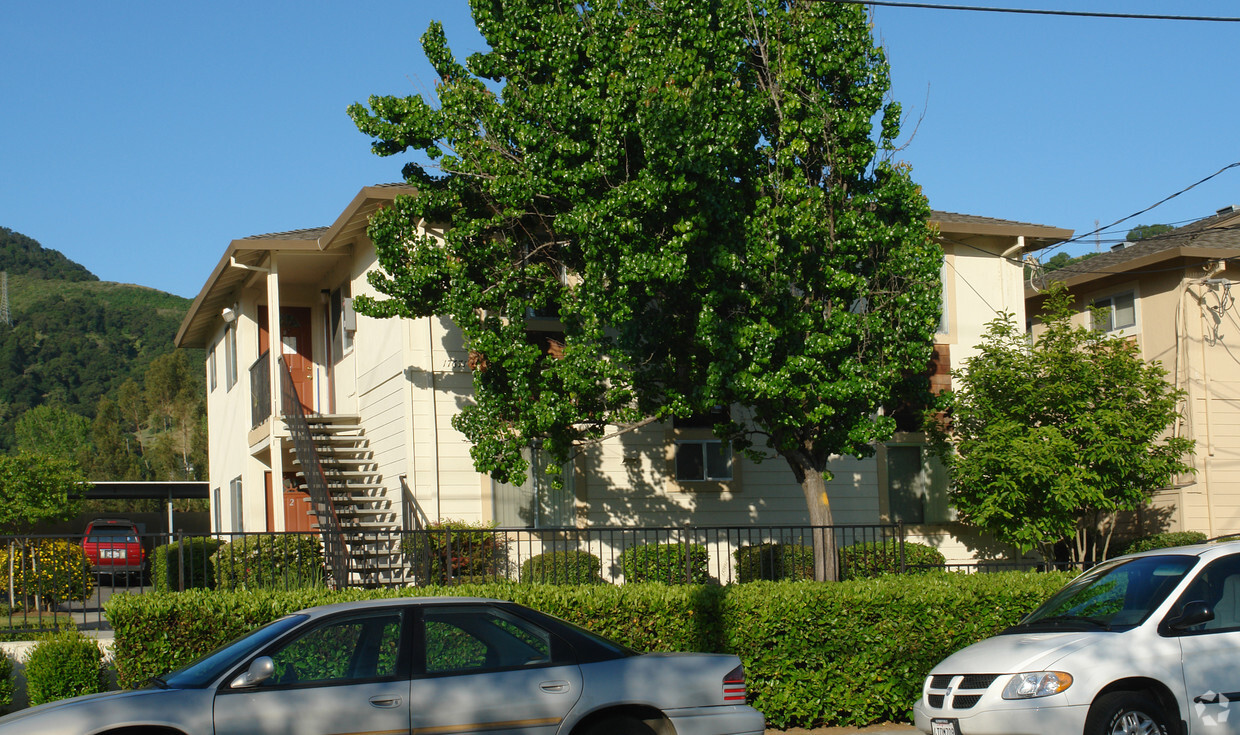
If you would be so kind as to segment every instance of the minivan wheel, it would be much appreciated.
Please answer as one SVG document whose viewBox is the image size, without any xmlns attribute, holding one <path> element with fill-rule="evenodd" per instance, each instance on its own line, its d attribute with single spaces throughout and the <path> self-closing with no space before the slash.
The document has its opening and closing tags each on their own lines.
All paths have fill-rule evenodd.
<svg viewBox="0 0 1240 735">
<path fill-rule="evenodd" d="M 1092 705 L 1086 720 L 1084 731 L 1085 735 L 1168 735 L 1168 717 L 1153 697 L 1132 692 L 1112 692 L 1099 697 Z"/>
</svg>

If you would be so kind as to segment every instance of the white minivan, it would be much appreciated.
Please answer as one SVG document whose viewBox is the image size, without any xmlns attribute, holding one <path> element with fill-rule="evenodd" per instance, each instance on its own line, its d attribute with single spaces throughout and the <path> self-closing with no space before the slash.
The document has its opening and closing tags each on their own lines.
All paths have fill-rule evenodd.
<svg viewBox="0 0 1240 735">
<path fill-rule="evenodd" d="M 1240 734 L 1240 570 L 1240 541 L 1160 550 L 1111 559 L 1080 576 L 1012 628 L 951 655 L 932 669 L 913 712 L 917 728 L 933 735 L 1155 735 Z"/>
</svg>

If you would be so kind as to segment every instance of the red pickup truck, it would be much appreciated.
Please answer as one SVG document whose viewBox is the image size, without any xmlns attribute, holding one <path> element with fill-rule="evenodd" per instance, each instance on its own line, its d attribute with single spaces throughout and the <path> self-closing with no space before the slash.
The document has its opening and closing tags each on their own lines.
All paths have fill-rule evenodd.
<svg viewBox="0 0 1240 735">
<path fill-rule="evenodd" d="M 131 521 L 120 519 L 97 519 L 89 523 L 82 541 L 82 548 L 90 563 L 94 572 L 114 575 L 123 574 L 141 574 L 145 567 L 145 553 L 142 546 L 137 525 Z"/>
</svg>

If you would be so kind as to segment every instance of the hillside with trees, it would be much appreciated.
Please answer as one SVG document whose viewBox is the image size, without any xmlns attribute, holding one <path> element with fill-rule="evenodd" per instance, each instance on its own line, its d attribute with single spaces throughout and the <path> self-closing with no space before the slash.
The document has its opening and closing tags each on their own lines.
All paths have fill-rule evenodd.
<svg viewBox="0 0 1240 735">
<path fill-rule="evenodd" d="M 100 281 L 84 267 L 22 234 L 0 226 L 0 271 L 6 271 L 11 324 L 0 323 L 0 452 L 29 451 L 76 461 L 91 480 L 192 479 L 205 476 L 205 398 L 200 350 L 174 350 L 173 337 L 190 304 L 187 299 L 141 286 Z"/>
</svg>

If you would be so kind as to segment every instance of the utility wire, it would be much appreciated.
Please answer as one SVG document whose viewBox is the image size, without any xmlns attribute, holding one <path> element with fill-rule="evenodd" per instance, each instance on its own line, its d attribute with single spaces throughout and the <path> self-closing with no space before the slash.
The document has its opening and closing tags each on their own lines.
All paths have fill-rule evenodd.
<svg viewBox="0 0 1240 735">
<path fill-rule="evenodd" d="M 1198 16 L 1129 13 L 1117 13 L 1059 10 L 1010 8 L 907 2 L 896 2 L 885 0 L 820 0 L 840 4 L 855 4 L 872 6 L 961 11 L 1057 16 L 1118 19 L 1159 20 L 1206 22 L 1240 22 L 1240 17 Z"/>
</svg>

